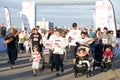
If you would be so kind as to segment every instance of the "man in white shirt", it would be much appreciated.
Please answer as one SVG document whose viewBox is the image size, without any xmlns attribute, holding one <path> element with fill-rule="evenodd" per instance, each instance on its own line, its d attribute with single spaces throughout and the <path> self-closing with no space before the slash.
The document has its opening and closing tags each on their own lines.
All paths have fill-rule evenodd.
<svg viewBox="0 0 120 80">
<path fill-rule="evenodd" d="M 72 30 L 69 31 L 68 36 L 69 42 L 70 50 L 72 57 L 75 53 L 74 52 L 74 49 L 76 45 L 76 43 L 80 36 L 81 32 L 78 28 L 77 25 L 77 23 L 73 23 L 72 26 Z M 75 59 L 73 57 L 73 63 Z"/>
</svg>

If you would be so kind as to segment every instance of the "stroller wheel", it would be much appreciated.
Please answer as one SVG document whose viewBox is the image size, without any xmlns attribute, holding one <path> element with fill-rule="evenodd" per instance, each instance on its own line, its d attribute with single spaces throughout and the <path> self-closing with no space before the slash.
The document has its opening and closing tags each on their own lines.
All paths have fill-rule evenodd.
<svg viewBox="0 0 120 80">
<path fill-rule="evenodd" d="M 86 78 L 88 78 L 88 74 L 87 73 Z"/>
<path fill-rule="evenodd" d="M 89 73 L 89 77 L 92 75 L 90 70 Z"/>
<path fill-rule="evenodd" d="M 41 71 L 44 71 L 45 67 L 43 65 Z"/>
<path fill-rule="evenodd" d="M 95 66 L 93 66 L 93 72 L 95 70 Z"/>
<path fill-rule="evenodd" d="M 76 79 L 77 77 L 77 72 L 74 72 L 74 75 Z"/>
<path fill-rule="evenodd" d="M 53 72 L 53 68 L 51 66 L 51 72 Z"/>
<path fill-rule="evenodd" d="M 114 63 L 112 61 L 111 65 L 112 67 L 112 71 L 114 71 Z"/>
<path fill-rule="evenodd" d="M 91 70 L 89 70 L 88 72 L 87 70 L 87 75 L 86 76 L 87 78 L 91 76 Z"/>
<path fill-rule="evenodd" d="M 77 76 L 77 72 L 78 71 L 74 70 L 74 75 L 76 79 Z"/>
</svg>

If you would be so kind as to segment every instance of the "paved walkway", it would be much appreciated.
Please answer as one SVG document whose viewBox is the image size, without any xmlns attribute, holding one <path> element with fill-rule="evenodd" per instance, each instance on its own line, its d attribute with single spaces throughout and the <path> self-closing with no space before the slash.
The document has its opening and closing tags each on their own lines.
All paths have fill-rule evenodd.
<svg viewBox="0 0 120 80">
<path fill-rule="evenodd" d="M 65 69 L 64 73 L 60 74 L 60 76 L 55 76 L 56 72 L 55 74 L 55 71 L 51 72 L 49 68 L 45 68 L 45 70 L 44 71 L 40 73 L 38 70 L 37 75 L 36 77 L 33 77 L 31 65 L 30 61 L 29 63 L 30 54 L 20 54 L 18 55 L 18 59 L 15 66 L 15 69 L 11 70 L 8 63 L 7 64 L 8 58 L 6 53 L 2 53 L 1 55 L 0 53 L 0 80 L 120 80 L 120 59 L 117 58 L 115 61 L 115 69 L 114 71 L 110 70 L 106 72 L 100 72 L 99 68 L 98 68 L 93 72 L 93 76 L 89 77 L 91 78 L 86 78 L 86 76 L 84 75 L 80 76 L 82 75 L 78 75 L 77 79 L 76 77 L 75 79 L 74 76 L 72 68 L 72 62 L 71 60 L 67 60 L 67 63 L 66 61 L 64 67 Z"/>
</svg>

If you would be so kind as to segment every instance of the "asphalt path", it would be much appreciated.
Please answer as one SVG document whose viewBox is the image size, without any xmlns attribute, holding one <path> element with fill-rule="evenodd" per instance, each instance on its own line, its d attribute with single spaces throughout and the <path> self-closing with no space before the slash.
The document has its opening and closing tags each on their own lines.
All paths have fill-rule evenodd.
<svg viewBox="0 0 120 80">
<path fill-rule="evenodd" d="M 120 61 L 119 57 L 116 57 L 114 62 L 114 66 L 115 70 L 114 71 L 111 69 L 106 72 L 101 72 L 99 67 L 94 70 L 96 71 L 92 71 L 92 75 L 93 76 L 86 78 L 85 74 L 81 75 L 82 74 L 78 74 L 77 78 L 74 77 L 73 69 L 72 66 L 73 66 L 72 61 L 69 56 L 71 55 L 69 54 L 68 54 L 66 62 L 64 62 L 64 73 L 60 73 L 59 77 L 58 75 L 57 77 L 56 74 L 55 69 L 52 73 L 50 69 L 50 68 L 45 67 L 45 70 L 42 72 L 37 71 L 37 75 L 35 78 L 33 75 L 31 65 L 33 63 L 29 62 L 30 54 L 24 54 L 26 53 L 20 54 L 18 54 L 18 59 L 15 65 L 15 68 L 11 70 L 9 64 L 8 62 L 7 64 L 8 58 L 7 53 L 5 52 L 0 54 L 0 80 L 120 80 Z"/>
</svg>

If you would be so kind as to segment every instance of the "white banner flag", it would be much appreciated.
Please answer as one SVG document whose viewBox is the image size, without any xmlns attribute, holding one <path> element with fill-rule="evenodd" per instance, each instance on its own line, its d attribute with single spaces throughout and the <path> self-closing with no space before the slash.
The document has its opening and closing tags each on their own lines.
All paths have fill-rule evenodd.
<svg viewBox="0 0 120 80">
<path fill-rule="evenodd" d="M 29 24 L 30 28 L 31 29 L 35 28 L 35 2 L 23 2 L 22 5 L 22 17 L 26 19 L 28 23 L 26 24 Z"/>
<path fill-rule="evenodd" d="M 101 29 L 102 31 L 104 27 L 106 27 L 110 30 L 113 30 L 114 32 L 114 36 L 116 36 L 116 31 L 115 20 L 113 10 L 113 8 L 109 0 L 104 0 L 102 1 L 96 1 L 96 9 L 95 16 L 96 20 L 95 18 L 96 21 L 95 22 L 96 30 L 99 26 Z"/>
<path fill-rule="evenodd" d="M 11 24 L 10 13 L 7 7 L 5 7 L 5 15 L 6 19 L 7 29 L 10 29 Z"/>
<path fill-rule="evenodd" d="M 21 10 L 20 12 L 21 19 L 22 21 L 22 25 L 21 29 L 26 33 L 28 34 L 30 31 L 30 25 L 27 17 L 25 17 L 27 16 L 23 14 Z"/>
<path fill-rule="evenodd" d="M 45 30 L 46 28 L 46 24 L 45 17 L 42 17 L 43 27 Z"/>
</svg>

